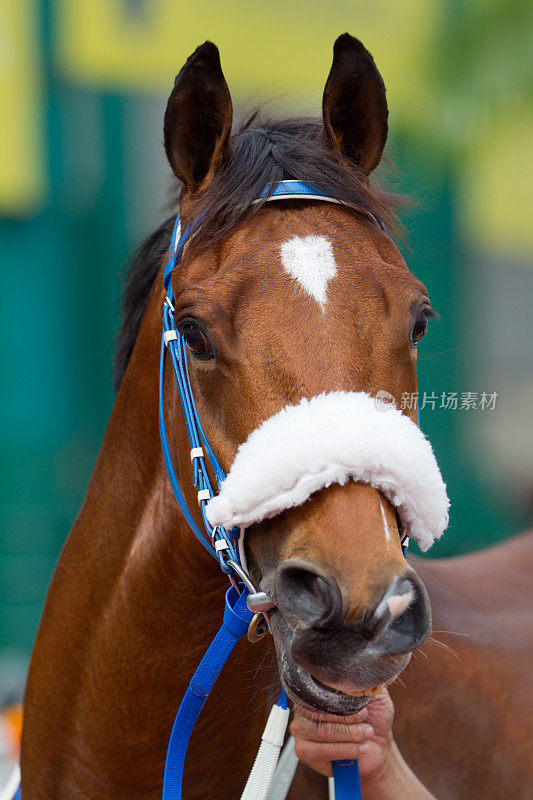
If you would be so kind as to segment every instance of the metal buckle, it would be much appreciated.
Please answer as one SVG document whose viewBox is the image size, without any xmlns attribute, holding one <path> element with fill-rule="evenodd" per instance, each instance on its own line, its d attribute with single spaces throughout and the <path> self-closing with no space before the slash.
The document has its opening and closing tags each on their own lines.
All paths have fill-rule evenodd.
<svg viewBox="0 0 533 800">
<path fill-rule="evenodd" d="M 268 623 L 263 613 L 255 613 L 249 625 L 247 635 L 248 640 L 253 644 L 263 638 L 269 631 Z"/>
<path fill-rule="evenodd" d="M 248 607 L 250 611 L 255 612 L 249 625 L 247 635 L 248 640 L 252 643 L 257 642 L 270 632 L 270 627 L 268 619 L 266 615 L 269 610 L 276 607 L 265 592 L 258 591 L 250 577 L 240 564 L 227 557 L 225 564 L 232 569 L 245 585 L 249 591 L 247 602 Z"/>
</svg>

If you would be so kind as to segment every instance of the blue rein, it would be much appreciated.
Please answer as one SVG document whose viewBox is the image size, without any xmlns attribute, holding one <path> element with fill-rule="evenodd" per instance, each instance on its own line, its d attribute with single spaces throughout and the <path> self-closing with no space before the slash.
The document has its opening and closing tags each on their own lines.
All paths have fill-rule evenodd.
<svg viewBox="0 0 533 800">
<path fill-rule="evenodd" d="M 241 583 L 241 595 L 233 586 L 227 591 L 222 625 L 203 658 L 192 679 L 178 711 L 172 730 L 168 747 L 164 776 L 163 800 L 175 800 L 182 797 L 182 782 L 186 751 L 193 728 L 207 698 L 224 664 L 238 640 L 246 634 L 252 615 L 246 604 L 247 591 Z"/>
<path fill-rule="evenodd" d="M 232 580 L 233 586 L 227 591 L 223 623 L 196 671 L 179 708 L 169 742 L 164 777 L 163 800 L 181 800 L 183 772 L 188 742 L 195 723 L 208 695 L 238 639 L 246 634 L 253 615 L 246 606 L 249 587 L 235 583 L 234 576 L 247 577 L 240 565 L 239 551 L 236 543 L 239 533 L 238 529 L 227 531 L 222 527 L 212 528 L 206 519 L 205 506 L 214 493 L 207 470 L 206 459 L 210 464 L 219 487 L 225 476 L 204 434 L 190 385 L 185 342 L 175 324 L 171 275 L 181 259 L 186 243 L 194 231 L 192 223 L 188 224 L 182 234 L 180 217 L 178 213 L 171 240 L 169 260 L 164 271 L 164 284 L 167 294 L 164 304 L 159 386 L 159 424 L 163 455 L 171 486 L 180 510 L 195 536 L 209 553 L 217 558 L 222 569 Z M 166 431 L 164 408 L 165 353 L 168 348 L 173 367 L 190 442 L 194 484 L 197 489 L 204 531 L 200 530 L 189 510 L 175 472 Z M 300 199 L 339 202 L 320 189 L 299 181 L 289 180 L 266 188 L 256 202 L 266 199 L 293 200 Z M 333 762 L 336 800 L 360 800 L 361 792 L 357 760 Z M 283 708 L 287 707 L 283 688 L 277 704 Z M 369 213 L 372 220 L 382 227 L 382 223 Z"/>
</svg>

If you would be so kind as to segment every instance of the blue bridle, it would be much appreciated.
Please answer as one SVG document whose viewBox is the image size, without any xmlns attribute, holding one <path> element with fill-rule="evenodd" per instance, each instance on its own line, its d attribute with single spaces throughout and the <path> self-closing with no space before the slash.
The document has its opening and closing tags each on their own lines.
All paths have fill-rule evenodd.
<svg viewBox="0 0 533 800">
<path fill-rule="evenodd" d="M 246 604 L 250 593 L 259 595 L 241 564 L 237 542 L 239 535 L 239 529 L 212 528 L 206 517 L 206 505 L 214 493 L 205 462 L 210 464 L 219 488 L 225 475 L 204 433 L 192 392 L 189 377 L 185 341 L 175 323 L 173 294 L 171 280 L 173 271 L 180 262 L 186 245 L 197 227 L 190 221 L 182 232 L 179 212 L 172 233 L 169 259 L 164 270 L 164 286 L 167 293 L 164 304 L 161 349 L 159 391 L 159 426 L 164 459 L 171 486 L 178 505 L 191 530 L 206 550 L 217 559 L 233 585 L 227 592 L 223 624 L 196 672 L 181 703 L 173 728 L 168 748 L 164 779 L 163 800 L 181 800 L 183 770 L 188 740 L 200 711 L 226 660 L 238 639 L 246 634 L 253 616 Z M 176 379 L 190 445 L 194 484 L 197 489 L 204 531 L 200 530 L 189 510 L 175 473 L 166 433 L 164 407 L 165 350 L 168 350 Z M 265 188 L 256 202 L 271 200 L 312 200 L 341 203 L 320 189 L 297 180 L 288 180 Z M 361 794 L 357 760 L 333 763 L 336 800 L 358 800 Z M 283 689 L 277 704 L 283 708 L 287 707 Z M 368 216 L 383 229 L 383 224 L 368 211 Z"/>
<path fill-rule="evenodd" d="M 191 220 L 182 232 L 180 214 L 178 213 L 172 234 L 169 259 L 164 270 L 164 284 L 167 294 L 164 305 L 163 318 L 163 332 L 161 346 L 159 395 L 159 421 L 162 450 L 169 479 L 178 505 L 191 530 L 202 545 L 212 555 L 217 557 L 224 572 L 231 573 L 232 569 L 228 562 L 240 565 L 239 552 L 235 544 L 239 534 L 238 529 L 227 531 L 222 527 L 212 528 L 206 518 L 205 507 L 214 493 L 206 466 L 206 457 L 210 464 L 219 488 L 225 475 L 204 433 L 190 385 L 185 341 L 174 323 L 174 300 L 171 279 L 173 271 L 180 262 L 186 245 L 195 230 L 195 225 Z M 190 512 L 178 482 L 173 465 L 166 432 L 164 413 L 164 370 L 166 349 L 168 349 L 174 370 L 190 443 L 194 485 L 198 491 L 198 497 L 205 533 L 200 530 Z M 287 180 L 265 188 L 256 202 L 266 200 L 316 200 L 343 204 L 319 188 L 296 180 Z M 368 216 L 382 228 L 384 224 L 367 211 Z M 239 571 L 238 578 L 243 577 Z"/>
<path fill-rule="evenodd" d="M 222 527 L 212 528 L 206 519 L 205 506 L 214 492 L 207 470 L 206 459 L 210 464 L 219 488 L 225 475 L 204 433 L 192 392 L 189 377 L 185 342 L 175 324 L 173 295 L 171 281 L 172 272 L 181 260 L 185 246 L 195 229 L 191 222 L 181 232 L 181 220 L 178 212 L 172 235 L 169 258 L 164 271 L 164 284 L 167 294 L 164 302 L 159 385 L 159 425 L 163 455 L 170 483 L 179 508 L 192 531 L 205 549 L 218 560 L 221 567 L 233 584 L 227 591 L 222 625 L 193 676 L 176 716 L 167 751 L 162 799 L 167 800 L 181 800 L 184 763 L 189 739 L 198 716 L 213 686 L 237 641 L 246 634 L 254 615 L 246 605 L 251 593 L 260 596 L 241 564 L 237 544 L 239 529 L 226 530 Z M 174 469 L 166 432 L 164 409 L 164 379 L 165 355 L 167 348 L 171 359 L 190 443 L 194 484 L 197 488 L 204 532 L 200 530 L 189 510 Z M 314 200 L 344 204 L 317 187 L 295 180 L 288 180 L 265 188 L 256 202 L 267 200 Z M 357 760 L 333 762 L 336 800 L 361 800 L 361 791 Z M 283 688 L 276 705 L 286 709 L 288 704 Z M 368 217 L 383 229 L 383 223 L 367 211 Z M 21 794 L 19 785 L 13 800 L 20 800 Z M 403 540 L 404 555 L 407 550 Z"/>
</svg>

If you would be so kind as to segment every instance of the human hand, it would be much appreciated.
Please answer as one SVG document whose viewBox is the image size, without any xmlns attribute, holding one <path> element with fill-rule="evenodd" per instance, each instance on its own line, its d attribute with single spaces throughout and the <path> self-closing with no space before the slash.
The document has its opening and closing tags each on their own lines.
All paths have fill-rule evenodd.
<svg viewBox="0 0 533 800">
<path fill-rule="evenodd" d="M 301 708 L 296 708 L 290 730 L 295 739 L 295 751 L 298 758 L 317 772 L 328 777 L 332 776 L 332 761 L 358 758 L 361 780 L 365 781 L 382 771 L 391 754 L 393 745 L 392 726 L 394 714 L 394 706 L 386 688 L 373 698 L 369 704 L 358 714 L 348 717 L 318 715 Z"/>
</svg>

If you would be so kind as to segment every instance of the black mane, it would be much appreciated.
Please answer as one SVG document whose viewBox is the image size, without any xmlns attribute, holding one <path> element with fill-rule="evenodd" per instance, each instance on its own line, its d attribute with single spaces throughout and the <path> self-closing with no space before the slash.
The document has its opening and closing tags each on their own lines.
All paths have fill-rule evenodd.
<svg viewBox="0 0 533 800">
<path fill-rule="evenodd" d="M 367 212 L 382 220 L 389 229 L 398 228 L 395 210 L 401 203 L 400 199 L 368 184 L 355 165 L 349 165 L 324 143 L 322 121 L 313 118 L 291 119 L 280 121 L 259 121 L 255 112 L 232 136 L 230 159 L 216 175 L 203 196 L 199 196 L 194 208 L 194 215 L 203 221 L 190 243 L 189 249 L 198 252 L 215 245 L 225 238 L 239 221 L 253 216 L 262 204 L 253 204 L 266 186 L 273 186 L 281 180 L 294 178 L 318 187 L 337 199 L 346 202 L 356 210 Z M 114 386 L 118 389 L 127 366 L 148 300 L 149 294 L 170 243 L 173 221 L 171 216 L 141 245 L 127 271 L 123 296 L 123 321 L 117 338 L 114 365 Z"/>
</svg>

